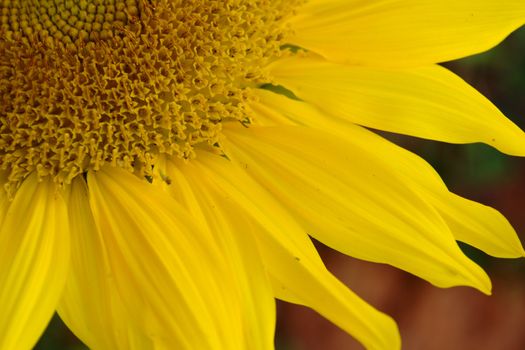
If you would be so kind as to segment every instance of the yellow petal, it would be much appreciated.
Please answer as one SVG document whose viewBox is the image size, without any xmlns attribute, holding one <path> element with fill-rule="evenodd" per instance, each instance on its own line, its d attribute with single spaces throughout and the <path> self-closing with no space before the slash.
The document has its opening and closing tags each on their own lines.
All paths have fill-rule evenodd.
<svg viewBox="0 0 525 350">
<path fill-rule="evenodd" d="M 86 183 L 82 177 L 78 177 L 72 182 L 69 195 L 68 206 L 72 240 L 72 254 L 70 271 L 58 309 L 59 315 L 78 338 L 82 340 L 89 348 L 105 350 L 123 349 L 136 350 L 154 349 L 153 345 L 147 337 L 133 325 L 126 313 L 116 289 L 106 255 L 112 254 L 105 249 L 99 233 L 96 228 L 88 201 L 88 195 Z"/>
<path fill-rule="evenodd" d="M 250 226 L 240 210 L 233 205 L 227 194 L 211 184 L 208 178 L 194 168 L 193 163 L 185 164 L 179 160 L 168 160 L 162 167 L 169 178 L 168 190 L 193 216 L 196 220 L 200 221 L 217 240 L 223 255 L 229 262 L 233 274 L 222 278 L 231 278 L 232 287 L 230 292 L 238 301 L 240 307 L 238 311 L 242 321 L 245 349 L 273 349 L 275 324 L 275 303 L 270 283 L 259 253 L 255 239 L 250 231 Z"/>
<path fill-rule="evenodd" d="M 31 349 L 35 344 L 46 327 L 54 312 L 65 282 L 69 261 L 69 237 L 66 205 L 51 181 L 38 182 L 35 174 L 31 175 L 22 184 L 9 206 L 0 231 L 0 350 Z"/>
<path fill-rule="evenodd" d="M 5 177 L 4 178 L 0 172 L 0 228 L 10 203 L 9 199 L 6 192 L 3 187 L 6 181 L 7 181 Z"/>
<path fill-rule="evenodd" d="M 308 251 L 289 250 L 287 245 L 282 243 L 283 239 L 278 240 L 261 230 L 260 246 L 268 269 L 274 282 L 275 295 L 282 300 L 312 307 L 316 311 L 354 336 L 368 349 L 399 349 L 401 341 L 399 337 L 395 323 L 392 319 L 379 312 L 360 298 L 334 277 L 321 263 L 311 264 L 311 255 L 317 254 L 313 247 Z"/>
<path fill-rule="evenodd" d="M 494 256 L 501 257 L 516 257 L 524 255 L 522 246 L 515 231 L 505 218 L 497 211 L 492 208 L 473 202 L 450 193 L 441 179 L 431 166 L 418 156 L 384 139 L 376 134 L 356 125 L 332 118 L 325 115 L 306 103 L 295 101 L 280 95 L 264 90 L 256 90 L 260 102 L 256 108 L 251 109 L 257 113 L 255 119 L 259 118 L 259 113 L 280 113 L 289 120 L 287 124 L 294 123 L 304 125 L 332 133 L 359 147 L 360 151 L 379 161 L 401 176 L 408 186 L 415 189 L 431 204 L 438 210 L 447 223 L 456 239 L 470 244 Z"/>
<path fill-rule="evenodd" d="M 399 133 L 453 143 L 462 143 L 483 142 L 511 155 L 525 155 L 525 134 L 485 98 L 456 75 L 440 66 L 429 66 L 406 70 L 375 69 L 359 67 L 348 67 L 314 59 L 290 58 L 275 62 L 270 69 L 277 82 L 292 90 L 300 98 L 315 105 L 327 114 L 369 127 Z"/>
<path fill-rule="evenodd" d="M 108 252 L 107 259 L 119 294 L 130 316 L 155 343 L 162 348 L 203 349 L 242 349 L 242 337 L 238 337 L 242 330 L 238 314 L 231 311 L 237 309 L 237 301 L 230 293 L 230 286 L 226 277 L 233 272 L 226 264 L 213 238 L 193 221 L 182 207 L 159 188 L 137 178 L 124 170 L 108 167 L 101 171 L 88 174 L 89 199 L 95 222 Z"/>
<path fill-rule="evenodd" d="M 305 305 L 312 308 L 352 335 L 370 349 L 398 349 L 400 345 L 399 335 L 395 324 L 392 319 L 374 309 L 349 290 L 326 270 L 321 260 L 307 235 L 279 204 L 233 163 L 223 158 L 202 152 L 193 163 L 199 169 L 192 173 L 208 180 L 211 186 L 227 193 L 236 212 L 244 212 L 252 221 L 252 229 L 255 234 L 267 269 L 274 283 L 274 294 L 284 300 Z"/>
<path fill-rule="evenodd" d="M 503 258 L 515 258 L 525 256 L 525 252 L 516 233 L 505 217 L 495 209 L 444 191 L 438 192 L 428 188 L 427 192 L 429 201 L 435 206 L 446 221 L 457 240 L 465 242 L 485 252 L 490 255 Z"/>
<path fill-rule="evenodd" d="M 291 18 L 291 23 L 295 33 L 289 40 L 293 44 L 312 50 L 332 61 L 357 65 L 390 66 L 414 66 L 451 60 L 481 52 L 493 47 L 525 22 L 525 3 L 521 0 L 480 0 L 476 1 L 462 0 L 433 1 L 429 0 L 309 0 L 306 5 L 298 10 L 297 15 Z"/>
<path fill-rule="evenodd" d="M 490 281 L 482 270 L 462 254 L 447 226 L 433 208 L 404 182 L 398 175 L 379 161 L 369 156 L 359 148 L 331 134 L 307 128 L 282 126 L 264 128 L 232 129 L 227 132 L 233 157 L 243 163 L 250 174 L 290 209 L 316 239 L 351 256 L 376 262 L 388 263 L 417 275 L 438 286 L 470 285 L 486 293 L 490 292 Z"/>
</svg>

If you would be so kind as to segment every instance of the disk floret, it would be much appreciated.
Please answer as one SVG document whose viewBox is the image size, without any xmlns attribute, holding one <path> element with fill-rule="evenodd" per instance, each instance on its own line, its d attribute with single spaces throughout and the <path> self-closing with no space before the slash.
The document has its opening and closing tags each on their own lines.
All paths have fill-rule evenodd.
<svg viewBox="0 0 525 350">
<path fill-rule="evenodd" d="M 61 185 L 89 169 L 96 170 L 105 162 L 128 169 L 144 177 L 150 173 L 158 154 L 168 154 L 187 159 L 194 157 L 194 147 L 218 145 L 222 123 L 229 121 L 247 121 L 246 102 L 251 99 L 248 88 L 267 81 L 260 70 L 268 61 L 278 56 L 286 30 L 280 23 L 293 7 L 290 2 L 265 0 L 175 1 L 95 0 L 66 0 L 28 1 L 2 0 L 1 4 L 0 77 L 0 165 L 8 172 L 9 184 L 15 186 L 31 172 L 36 171 L 40 177 L 51 176 Z"/>
</svg>

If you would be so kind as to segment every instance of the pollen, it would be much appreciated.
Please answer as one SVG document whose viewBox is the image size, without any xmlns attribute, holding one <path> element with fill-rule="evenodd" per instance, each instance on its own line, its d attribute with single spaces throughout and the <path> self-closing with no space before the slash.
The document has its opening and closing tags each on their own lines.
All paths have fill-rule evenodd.
<svg viewBox="0 0 525 350">
<path fill-rule="evenodd" d="M 246 106 L 251 99 L 250 88 L 268 82 L 261 69 L 268 61 L 279 57 L 287 29 L 282 23 L 292 13 L 296 2 L 267 0 L 178 0 L 0 0 L 0 166 L 8 175 L 7 189 L 14 188 L 31 173 L 36 171 L 40 178 L 50 176 L 59 184 L 67 184 L 75 177 L 89 170 L 96 170 L 106 163 L 127 169 L 141 176 L 149 176 L 159 155 L 166 154 L 186 159 L 194 158 L 196 147 L 220 147 L 221 125 L 226 122 L 250 122 Z"/>
</svg>

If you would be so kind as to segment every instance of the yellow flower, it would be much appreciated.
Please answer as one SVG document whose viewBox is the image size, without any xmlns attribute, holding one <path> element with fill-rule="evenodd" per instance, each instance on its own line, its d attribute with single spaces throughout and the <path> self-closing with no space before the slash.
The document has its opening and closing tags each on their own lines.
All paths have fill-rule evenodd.
<svg viewBox="0 0 525 350">
<path fill-rule="evenodd" d="M 455 242 L 459 239 L 498 257 L 521 257 L 525 253 L 513 229 L 497 211 L 450 193 L 434 170 L 420 158 L 374 134 L 363 126 L 454 143 L 485 142 L 510 155 L 525 155 L 525 135 L 482 96 L 453 73 L 435 64 L 488 49 L 525 22 L 525 3 L 521 0 L 191 0 L 3 0 L 0 4 L 0 157 L 2 190 L 0 196 L 0 350 L 31 349 L 55 310 L 80 339 L 93 349 L 273 349 L 276 298 L 309 306 L 355 337 L 369 349 L 398 349 L 400 341 L 395 322 L 360 299 L 326 270 L 308 235 L 348 255 L 405 269 L 439 287 L 468 285 L 490 294 L 490 280 L 481 268 L 464 256 Z"/>
</svg>

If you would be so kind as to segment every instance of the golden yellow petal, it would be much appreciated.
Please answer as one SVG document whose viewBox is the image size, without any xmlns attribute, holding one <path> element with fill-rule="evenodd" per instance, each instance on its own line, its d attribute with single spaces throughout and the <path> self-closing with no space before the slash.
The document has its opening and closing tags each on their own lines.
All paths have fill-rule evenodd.
<svg viewBox="0 0 525 350">
<path fill-rule="evenodd" d="M 229 276 L 223 276 L 224 282 L 228 279 L 231 286 L 230 292 L 238 301 L 240 307 L 230 310 L 231 313 L 238 313 L 243 329 L 241 336 L 244 340 L 244 348 L 265 350 L 273 348 L 275 324 L 275 303 L 270 283 L 259 252 L 249 223 L 241 210 L 233 204 L 228 194 L 211 184 L 209 179 L 196 169 L 192 162 L 185 164 L 179 160 L 168 160 L 162 167 L 169 178 L 168 191 L 192 214 L 194 218 L 202 223 L 216 240 L 224 257 L 228 262 L 233 273 Z"/>
<path fill-rule="evenodd" d="M 292 211 L 311 235 L 322 242 L 351 256 L 376 262 L 388 263 L 417 275 L 438 286 L 470 285 L 486 293 L 490 293 L 490 282 L 484 271 L 462 254 L 446 224 L 433 208 L 398 175 L 381 161 L 371 157 L 353 144 L 331 134 L 303 127 L 279 126 L 228 130 L 227 134 L 233 158 L 239 160 L 253 177 L 276 198 Z"/>
<path fill-rule="evenodd" d="M 511 155 L 525 155 L 525 133 L 509 120 L 489 101 L 460 78 L 444 68 L 436 65 L 404 70 L 382 69 L 359 67 L 349 67 L 315 59 L 290 58 L 277 61 L 270 67 L 271 74 L 275 77 L 276 82 L 289 88 L 300 98 L 316 106 L 329 115 L 369 127 L 388 131 L 453 143 L 464 143 L 483 142 Z"/>
<path fill-rule="evenodd" d="M 0 228 L 1 226 L 4 218 L 9 206 L 10 202 L 7 196 L 7 192 L 5 191 L 3 187 L 4 185 L 7 181 L 6 177 L 2 176 L 3 175 L 0 171 L 0 224 Z"/>
<path fill-rule="evenodd" d="M 430 0 L 309 0 L 290 21 L 295 34 L 288 40 L 293 44 L 312 50 L 332 61 L 356 65 L 385 66 L 415 66 L 452 60 L 484 51 L 494 46 L 525 22 L 525 2 L 518 0 L 479 0 L 475 1 L 459 0 L 434 1 Z"/>
<path fill-rule="evenodd" d="M 31 349 L 45 329 L 54 312 L 65 282 L 69 263 L 70 254 L 67 213 L 65 203 L 51 181 L 38 182 L 37 177 L 33 174 L 23 182 L 9 206 L 0 230 L 0 311 L 0 350 Z"/>
<path fill-rule="evenodd" d="M 96 227 L 88 201 L 88 192 L 86 184 L 82 177 L 77 177 L 71 184 L 68 202 L 68 210 L 71 230 L 72 244 L 72 254 L 70 271 L 63 294 L 58 306 L 58 313 L 67 325 L 88 347 L 94 349 L 109 350 L 120 349 L 139 350 L 154 349 L 153 344 L 133 323 L 128 316 L 117 292 L 112 272 L 106 257 L 112 253 L 105 249 L 102 238 Z"/>
<path fill-rule="evenodd" d="M 522 246 L 515 231 L 505 218 L 497 211 L 489 207 L 473 202 L 450 193 L 441 179 L 431 166 L 418 156 L 386 140 L 372 132 L 350 123 L 332 118 L 320 112 L 314 107 L 265 90 L 257 90 L 257 96 L 260 101 L 255 108 L 251 108 L 257 113 L 282 113 L 281 120 L 284 116 L 290 120 L 287 124 L 293 123 L 304 125 L 334 134 L 359 147 L 360 151 L 377 160 L 383 162 L 386 167 L 400 175 L 409 187 L 416 189 L 427 202 L 436 208 L 447 223 L 456 239 L 470 244 L 492 255 L 499 257 L 518 257 L 524 254 Z"/>
<path fill-rule="evenodd" d="M 252 223 L 251 230 L 255 235 L 266 267 L 273 282 L 275 295 L 287 301 L 303 304 L 314 309 L 360 341 L 370 349 L 399 349 L 400 340 L 396 325 L 391 318 L 379 312 L 364 302 L 333 277 L 325 268 L 307 234 L 284 209 L 242 170 L 236 164 L 215 155 L 200 153 L 198 159 L 192 163 L 197 167 L 191 174 L 208 179 L 209 185 L 224 192 L 231 199 L 234 210 L 249 217 Z"/>
<path fill-rule="evenodd" d="M 184 208 L 159 188 L 139 179 L 125 170 L 108 167 L 101 171 L 88 174 L 89 201 L 97 227 L 107 250 L 111 252 L 107 258 L 117 290 L 130 316 L 154 342 L 156 346 L 168 348 L 199 349 L 242 349 L 242 340 L 238 336 L 242 329 L 237 314 L 230 311 L 236 308 L 238 301 L 231 295 L 227 277 L 232 272 L 225 262 L 218 247 L 210 234 L 194 222 Z"/>
<path fill-rule="evenodd" d="M 453 194 L 449 192 L 437 191 L 428 187 L 426 192 L 430 203 L 435 206 L 447 223 L 457 240 L 467 243 L 481 250 L 490 255 L 502 258 L 516 258 L 525 256 L 525 252 L 519 239 L 515 231 L 505 217 L 495 209 Z"/>
<path fill-rule="evenodd" d="M 368 349 L 400 349 L 401 340 L 394 320 L 375 309 L 355 294 L 336 278 L 320 263 L 312 263 L 312 256 L 317 254 L 312 246 L 308 251 L 291 250 L 283 242 L 286 238 L 277 240 L 265 231 L 259 230 L 260 245 L 263 256 L 274 283 L 275 296 L 282 300 L 311 307 L 320 314 L 352 335 Z M 286 231 L 280 234 L 285 235 Z"/>
</svg>

